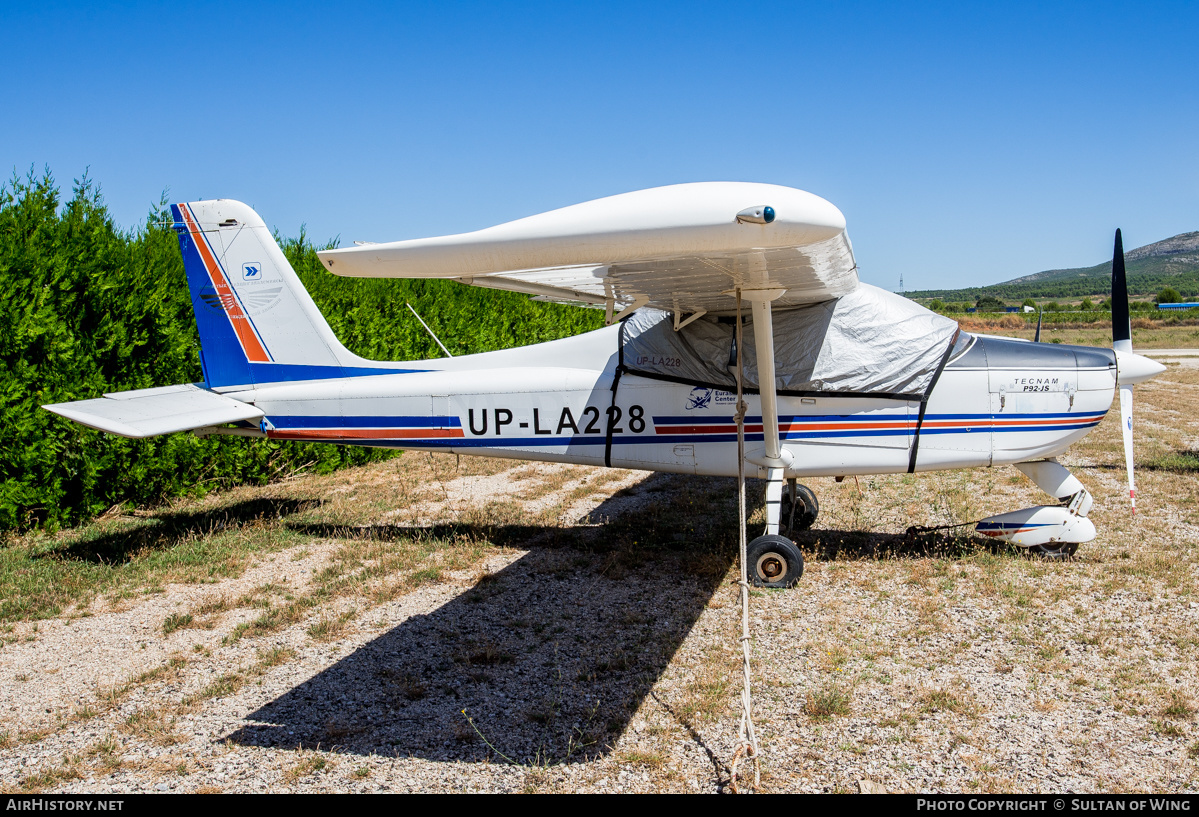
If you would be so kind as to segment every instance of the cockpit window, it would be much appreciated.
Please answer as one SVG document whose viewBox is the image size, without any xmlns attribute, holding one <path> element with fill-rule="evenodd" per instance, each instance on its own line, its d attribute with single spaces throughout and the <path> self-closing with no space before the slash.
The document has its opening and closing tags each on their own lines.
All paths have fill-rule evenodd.
<svg viewBox="0 0 1199 817">
<path fill-rule="evenodd" d="M 967 351 L 972 346 L 976 339 L 975 336 L 965 331 L 959 331 L 952 350 L 950 354 L 949 361 L 955 360 Z"/>
</svg>

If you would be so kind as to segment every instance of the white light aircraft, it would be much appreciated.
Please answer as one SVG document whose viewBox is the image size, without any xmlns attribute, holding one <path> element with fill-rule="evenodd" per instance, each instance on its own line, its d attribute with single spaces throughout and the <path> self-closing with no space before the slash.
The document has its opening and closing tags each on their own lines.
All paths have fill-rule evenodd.
<svg viewBox="0 0 1199 817">
<path fill-rule="evenodd" d="M 1014 464 L 1057 502 L 979 521 L 976 531 L 1051 555 L 1067 555 L 1096 535 L 1088 490 L 1053 458 L 1101 422 L 1119 389 L 1130 493 L 1132 489 L 1132 387 L 1165 369 L 1131 350 L 1122 250 L 1118 231 L 1113 273 L 1114 349 L 1056 345 L 971 334 L 907 299 L 860 282 L 842 213 L 827 201 L 797 189 L 757 183 L 695 183 L 638 191 L 579 204 L 471 233 L 319 252 L 327 271 L 344 276 L 439 278 L 605 308 L 609 326 L 574 338 L 483 354 L 404 362 L 362 360 L 339 343 L 256 212 L 242 203 L 225 199 L 172 206 L 200 337 L 204 382 L 126 392 L 45 408 L 90 427 L 134 438 L 186 431 L 483 455 L 703 475 L 737 475 L 741 467 L 766 482 L 766 532 L 749 544 L 747 566 L 759 586 L 790 586 L 803 573 L 802 553 L 779 529 L 806 528 L 816 520 L 818 501 L 798 478 L 934 471 Z M 746 399 L 744 464 L 738 463 L 736 396 L 738 372 L 742 372 Z"/>
</svg>

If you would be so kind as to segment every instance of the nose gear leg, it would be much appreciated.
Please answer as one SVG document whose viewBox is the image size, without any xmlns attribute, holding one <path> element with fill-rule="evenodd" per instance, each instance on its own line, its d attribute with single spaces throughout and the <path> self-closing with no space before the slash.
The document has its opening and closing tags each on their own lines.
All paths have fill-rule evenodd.
<svg viewBox="0 0 1199 817">
<path fill-rule="evenodd" d="M 1077 478 L 1055 460 L 1048 459 L 1031 462 L 1019 463 L 1015 466 L 1020 470 L 1044 491 L 1062 502 L 1072 514 L 1081 517 L 1086 517 L 1093 504 L 1093 498 Z"/>
</svg>

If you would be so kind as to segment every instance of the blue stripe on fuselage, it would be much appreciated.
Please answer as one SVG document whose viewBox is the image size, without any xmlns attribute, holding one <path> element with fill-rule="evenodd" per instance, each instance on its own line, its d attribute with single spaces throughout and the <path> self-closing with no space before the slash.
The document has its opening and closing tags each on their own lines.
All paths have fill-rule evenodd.
<svg viewBox="0 0 1199 817">
<path fill-rule="evenodd" d="M 275 363 L 248 363 L 251 381 L 246 381 L 245 385 L 255 384 L 259 386 L 268 386 L 273 384 L 313 380 L 323 380 L 394 374 L 410 374 L 426 372 L 435 370 L 420 369 L 373 367 L 348 367 L 328 365 L 281 364 Z"/>
<path fill-rule="evenodd" d="M 346 428 L 461 428 L 460 418 L 456 416 L 314 416 L 287 415 L 269 418 L 276 429 L 323 429 Z"/>
</svg>

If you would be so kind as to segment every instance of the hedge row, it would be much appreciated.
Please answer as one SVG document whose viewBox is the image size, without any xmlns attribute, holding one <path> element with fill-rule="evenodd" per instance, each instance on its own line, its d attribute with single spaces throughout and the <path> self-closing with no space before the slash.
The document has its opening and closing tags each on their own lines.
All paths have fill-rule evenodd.
<svg viewBox="0 0 1199 817">
<path fill-rule="evenodd" d="M 93 431 L 39 409 L 44 404 L 91 398 L 107 392 L 200 381 L 199 344 L 178 247 L 165 200 L 151 210 L 144 225 L 126 232 L 115 226 L 95 185 L 86 178 L 74 184 L 72 198 L 64 204 L 51 174 L 12 178 L 0 193 L 0 531 L 73 525 L 121 503 L 144 505 L 240 483 L 264 483 L 307 466 L 322 471 L 389 456 L 376 450 L 227 437 L 199 438 L 183 433 L 138 442 Z M 410 301 L 456 355 L 551 340 L 600 327 L 603 317 L 595 311 L 535 302 L 514 293 L 483 291 L 444 281 L 362 280 L 337 278 L 324 272 L 304 232 L 297 238 L 280 240 L 285 252 L 339 338 L 353 351 L 370 359 L 409 360 L 440 356 L 440 351 L 404 306 Z"/>
</svg>

